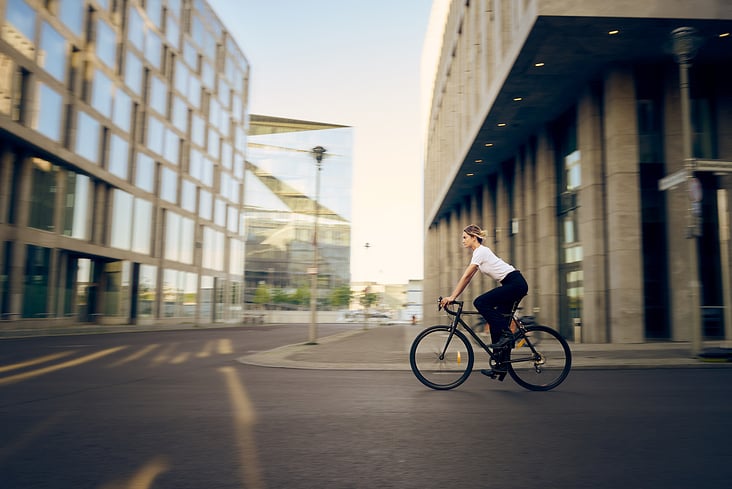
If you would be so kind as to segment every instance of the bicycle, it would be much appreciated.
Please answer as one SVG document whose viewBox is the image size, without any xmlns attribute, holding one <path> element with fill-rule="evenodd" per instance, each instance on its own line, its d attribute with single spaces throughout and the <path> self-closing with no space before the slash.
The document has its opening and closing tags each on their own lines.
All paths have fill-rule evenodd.
<svg viewBox="0 0 732 489">
<path fill-rule="evenodd" d="M 475 356 L 471 340 L 457 328 L 459 324 L 468 332 L 476 344 L 480 346 L 490 356 L 489 365 L 494 369 L 497 365 L 496 354 L 460 316 L 467 315 L 479 315 L 479 311 L 463 311 L 463 301 L 454 301 L 455 309 L 445 306 L 445 312 L 453 317 L 450 325 L 439 325 L 426 328 L 414 339 L 410 351 L 410 363 L 412 371 L 420 382 L 433 389 L 442 390 L 452 389 L 464 383 L 472 372 Z M 535 391 L 548 391 L 560 385 L 567 377 L 571 368 L 571 351 L 567 342 L 558 332 L 548 326 L 529 324 L 528 320 L 517 317 L 518 303 L 516 301 L 509 316 L 515 323 L 517 328 L 505 360 L 501 363 L 515 382 L 524 388 Z M 505 373 L 499 376 L 499 380 L 503 380 Z"/>
</svg>

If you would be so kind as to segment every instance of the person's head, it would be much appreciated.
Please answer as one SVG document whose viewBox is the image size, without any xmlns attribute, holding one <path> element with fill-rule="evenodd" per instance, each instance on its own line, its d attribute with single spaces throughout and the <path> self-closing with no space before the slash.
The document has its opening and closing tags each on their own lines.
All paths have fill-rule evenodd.
<svg viewBox="0 0 732 489">
<path fill-rule="evenodd" d="M 472 224 L 464 228 L 462 236 L 463 246 L 468 247 L 474 248 L 482 244 L 483 240 L 486 236 L 486 232 L 476 225 Z"/>
</svg>

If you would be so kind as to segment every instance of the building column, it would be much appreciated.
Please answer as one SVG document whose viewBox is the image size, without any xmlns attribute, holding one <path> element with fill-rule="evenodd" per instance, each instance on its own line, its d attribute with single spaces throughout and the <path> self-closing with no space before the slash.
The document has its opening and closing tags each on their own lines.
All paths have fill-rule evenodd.
<svg viewBox="0 0 732 489">
<path fill-rule="evenodd" d="M 548 132 L 544 127 L 537 136 L 536 178 L 536 218 L 537 256 L 538 260 L 535 284 L 530 284 L 530 289 L 536 291 L 537 318 L 540 323 L 549 325 L 558 330 L 559 326 L 558 305 L 559 301 L 558 280 L 558 249 L 556 197 L 557 193 L 556 185 L 556 172 L 553 149 Z"/>
<path fill-rule="evenodd" d="M 519 265 L 529 285 L 528 293 L 522 304 L 523 304 L 525 314 L 534 314 L 534 308 L 538 306 L 536 290 L 538 276 L 537 269 L 539 249 L 536 230 L 537 222 L 536 214 L 537 210 L 536 194 L 537 190 L 536 182 L 535 146 L 532 142 L 527 145 L 524 161 L 523 174 L 522 196 L 524 203 L 524 214 L 519 226 L 519 238 L 525 247 L 524 262 Z"/>
<path fill-rule="evenodd" d="M 638 153 L 636 102 L 633 74 L 631 68 L 618 68 L 609 72 L 605 81 L 605 125 L 607 212 L 607 231 L 609 237 L 607 251 L 608 291 L 608 309 L 610 324 L 610 341 L 614 343 L 642 342 L 644 338 L 644 301 L 642 257 L 642 235 L 640 217 L 639 153 Z"/>
<path fill-rule="evenodd" d="M 11 249 L 8 281 L 9 295 L 9 319 L 17 319 L 22 317 L 26 258 L 27 254 L 27 247 L 25 241 L 13 240 Z M 27 226 L 30 209 L 30 201 L 32 168 L 28 157 L 17 153 L 14 171 L 18 172 L 17 187 L 14 195 L 15 201 L 15 218 L 14 222 L 17 227 L 22 229 Z"/>
<path fill-rule="evenodd" d="M 605 189 L 604 185 L 605 171 L 602 134 L 602 96 L 588 88 L 580 98 L 578 106 L 577 125 L 582 181 L 578 194 L 578 222 L 583 251 L 583 280 L 584 294 L 582 318 L 582 341 L 592 343 L 608 343 L 606 259 L 607 253 L 607 238 L 605 230 Z"/>
</svg>

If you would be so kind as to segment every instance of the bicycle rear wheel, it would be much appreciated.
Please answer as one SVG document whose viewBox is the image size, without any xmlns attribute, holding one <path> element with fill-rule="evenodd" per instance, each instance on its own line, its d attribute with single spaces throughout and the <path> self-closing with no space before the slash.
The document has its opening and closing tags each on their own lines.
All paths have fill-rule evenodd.
<svg viewBox="0 0 732 489">
<path fill-rule="evenodd" d="M 461 332 L 456 330 L 450 336 L 450 326 L 432 326 L 421 332 L 413 341 L 410 351 L 410 364 L 413 372 L 419 381 L 431 388 L 439 390 L 445 390 L 455 388 L 464 382 L 471 373 L 474 361 L 474 352 L 468 338 Z"/>
<path fill-rule="evenodd" d="M 537 325 L 526 327 L 526 333 L 517 336 L 514 349 L 510 351 L 510 362 L 508 366 L 508 372 L 515 382 L 521 386 L 530 390 L 545 391 L 555 388 L 565 380 L 571 370 L 571 353 L 568 343 L 558 332 L 546 326 Z"/>
</svg>

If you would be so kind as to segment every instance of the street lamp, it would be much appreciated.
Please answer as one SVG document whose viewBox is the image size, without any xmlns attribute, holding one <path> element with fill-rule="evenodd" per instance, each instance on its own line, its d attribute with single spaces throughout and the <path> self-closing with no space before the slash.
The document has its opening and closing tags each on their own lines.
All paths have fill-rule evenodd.
<svg viewBox="0 0 732 489">
<path fill-rule="evenodd" d="M 316 193 L 314 203 L 313 253 L 313 264 L 310 271 L 311 275 L 310 305 L 311 315 L 309 333 L 309 344 L 317 344 L 317 298 L 318 276 L 318 231 L 319 209 L 320 185 L 320 174 L 322 167 L 322 162 L 326 149 L 321 146 L 317 146 L 312 148 L 311 152 L 316 161 Z"/>
<path fill-rule="evenodd" d="M 702 334 L 701 325 L 700 291 L 697 237 L 699 233 L 698 226 L 698 211 L 694 211 L 695 203 L 698 208 L 698 197 L 692 196 L 699 193 L 693 188 L 698 184 L 694 176 L 694 162 L 692 150 L 688 70 L 701 42 L 693 27 L 679 27 L 671 32 L 672 51 L 679 66 L 679 77 L 682 126 L 683 156 L 685 164 L 689 203 L 687 212 L 688 226 L 687 238 L 689 239 L 689 309 L 692 313 L 692 317 L 689 323 L 691 330 L 692 356 L 697 356 L 701 351 Z"/>
</svg>

